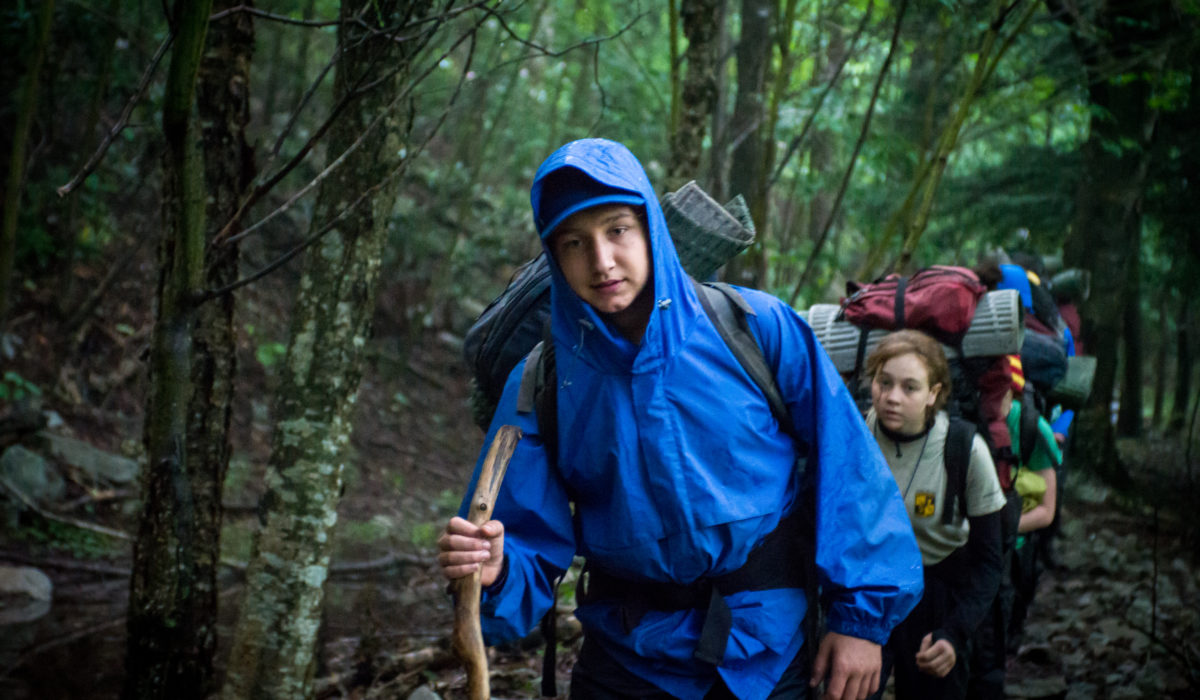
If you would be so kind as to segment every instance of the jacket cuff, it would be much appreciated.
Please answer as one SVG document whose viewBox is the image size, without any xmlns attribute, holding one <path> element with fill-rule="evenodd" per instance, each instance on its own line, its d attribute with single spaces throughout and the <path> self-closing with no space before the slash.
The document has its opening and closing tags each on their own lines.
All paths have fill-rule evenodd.
<svg viewBox="0 0 1200 700">
<path fill-rule="evenodd" d="M 882 646 L 889 640 L 891 629 L 882 628 L 876 624 L 868 624 L 840 619 L 830 613 L 826 623 L 828 630 L 844 635 L 866 640 Z"/>
<path fill-rule="evenodd" d="M 482 588 L 481 593 L 481 604 L 486 606 L 489 599 L 496 597 L 502 592 L 508 582 L 509 566 L 509 558 L 506 554 L 502 562 L 501 570 L 495 581 L 491 584 Z"/>
</svg>

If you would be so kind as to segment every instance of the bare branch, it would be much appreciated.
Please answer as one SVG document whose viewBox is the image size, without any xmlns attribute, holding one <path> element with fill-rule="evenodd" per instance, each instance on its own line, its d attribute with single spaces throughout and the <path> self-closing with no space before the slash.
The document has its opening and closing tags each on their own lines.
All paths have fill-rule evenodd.
<svg viewBox="0 0 1200 700">
<path fill-rule="evenodd" d="M 467 38 L 471 39 L 467 62 L 454 91 L 438 120 L 419 147 L 409 154 L 382 180 L 365 191 L 330 221 L 279 258 L 252 275 L 234 282 L 220 289 L 206 291 L 196 302 L 201 303 L 231 292 L 248 285 L 278 269 L 304 250 L 314 244 L 333 229 L 342 220 L 381 189 L 385 185 L 400 175 L 412 160 L 421 154 L 444 123 L 453 105 L 461 93 L 475 50 L 475 31 L 466 32 L 452 47 L 450 51 Z M 440 62 L 440 57 L 401 94 L 407 94 L 413 86 L 420 83 Z M 383 112 L 392 109 L 396 103 L 395 99 Z M 247 232 L 243 232 L 234 238 L 239 238 Z"/>
<path fill-rule="evenodd" d="M 303 161 L 351 102 L 395 75 L 403 66 L 396 65 L 383 76 L 369 83 L 362 83 L 370 69 L 364 72 L 360 82 L 339 99 L 323 122 L 294 156 L 273 175 L 255 187 L 243 200 L 238 208 L 213 239 L 215 245 L 227 245 L 242 239 L 288 209 L 339 166 L 347 155 L 354 151 L 366 137 L 402 99 L 463 41 L 466 35 L 475 32 L 482 23 L 481 19 L 436 61 L 385 108 L 350 147 L 311 182 L 274 211 L 248 228 L 234 235 L 234 230 L 251 207 L 256 204 Z M 380 35 L 372 31 L 345 49 L 339 49 L 306 94 L 276 144 L 272 159 L 276 155 L 286 134 L 291 128 L 301 110 L 342 51 L 352 49 L 373 36 Z M 422 36 L 431 37 L 440 25 L 436 25 L 423 32 L 402 37 L 406 41 Z M 452 17 L 460 13 L 446 13 L 443 17 Z M 392 31 L 397 32 L 406 26 L 399 26 Z M 424 20 L 413 24 L 423 24 Z"/>
<path fill-rule="evenodd" d="M 789 142 L 786 152 L 769 181 L 769 186 L 777 183 L 785 167 L 805 139 L 816 117 L 820 112 L 826 99 L 838 82 L 849 59 L 854 54 L 856 45 L 873 13 L 875 0 L 871 0 L 855 31 L 850 43 L 850 49 L 845 52 L 834 73 L 822 91 L 801 127 L 799 133 Z"/>
<path fill-rule="evenodd" d="M 807 262 L 804 270 L 792 291 L 788 304 L 793 305 L 801 290 L 808 280 L 815 268 L 821 249 L 826 241 L 846 191 L 860 152 L 867 136 L 880 91 L 898 44 L 901 26 L 908 6 L 908 0 L 902 0 L 898 11 L 889 49 L 876 80 L 868 108 L 856 143 L 834 202 L 823 225 L 821 233 Z"/>
<path fill-rule="evenodd" d="M 81 529 L 127 541 L 133 541 L 133 537 L 127 533 L 92 523 L 52 513 L 38 505 L 31 497 L 5 477 L 0 476 L 0 486 L 2 486 L 26 506 L 45 519 L 62 523 Z"/>
<path fill-rule="evenodd" d="M 508 25 L 503 15 L 493 8 L 483 7 L 484 11 L 497 20 L 503 29 L 513 40 L 522 45 L 535 50 L 536 53 L 546 57 L 560 57 L 578 48 L 601 44 L 619 37 L 629 30 L 649 12 L 644 12 L 636 16 L 616 32 L 607 36 L 588 39 L 566 48 L 558 51 L 553 51 L 541 45 L 523 38 Z"/>
<path fill-rule="evenodd" d="M 93 154 L 81 169 L 68 183 L 57 188 L 56 192 L 60 197 L 64 197 L 78 187 L 96 168 L 117 136 L 125 129 L 133 110 L 143 97 L 158 66 L 174 38 L 172 31 L 161 44 L 143 74 L 136 88 L 113 126 Z"/>
<path fill-rule="evenodd" d="M 248 14 L 258 18 L 264 19 L 283 24 L 311 27 L 320 27 L 337 26 L 343 22 L 339 20 L 304 20 L 276 14 L 243 4 L 220 11 L 209 16 L 209 21 L 214 22 L 238 14 Z"/>
</svg>

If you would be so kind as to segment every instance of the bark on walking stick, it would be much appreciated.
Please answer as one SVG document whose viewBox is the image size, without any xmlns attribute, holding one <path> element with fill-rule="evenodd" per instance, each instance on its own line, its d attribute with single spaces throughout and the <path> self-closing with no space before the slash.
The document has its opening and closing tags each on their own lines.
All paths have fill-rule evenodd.
<svg viewBox="0 0 1200 700">
<path fill-rule="evenodd" d="M 471 700 L 487 700 L 491 697 L 485 646 L 483 642 L 480 619 L 481 571 L 477 570 L 470 575 L 461 578 L 454 582 L 455 602 L 455 618 L 452 639 L 454 649 L 466 668 L 468 677 L 468 695 Z M 486 457 L 473 493 L 468 520 L 477 527 L 490 520 L 499 488 L 516 445 L 523 433 L 516 426 L 506 425 L 499 428 Z"/>
</svg>

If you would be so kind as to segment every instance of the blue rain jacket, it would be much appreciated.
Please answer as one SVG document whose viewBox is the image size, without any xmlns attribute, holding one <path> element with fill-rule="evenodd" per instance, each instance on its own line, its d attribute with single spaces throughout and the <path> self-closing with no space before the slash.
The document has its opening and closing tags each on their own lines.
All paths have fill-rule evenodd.
<svg viewBox="0 0 1200 700">
<path fill-rule="evenodd" d="M 733 571 L 795 505 L 800 488 L 817 488 L 817 562 L 829 629 L 882 644 L 920 598 L 923 582 L 920 555 L 897 487 L 840 378 L 806 323 L 784 303 L 763 292 L 740 290 L 756 312 L 750 323 L 782 390 L 809 458 L 808 483 L 797 483 L 796 448 L 772 416 L 766 400 L 708 320 L 677 257 L 653 188 L 638 161 L 623 145 L 594 138 L 567 144 L 548 158 L 537 173 L 530 196 L 536 213 L 545 176 L 559 168 L 576 167 L 604 184 L 638 193 L 646 201 L 656 303 L 640 346 L 629 342 L 571 290 L 558 267 L 552 264 L 552 331 L 557 353 L 559 456 L 548 462 L 534 414 L 516 412 L 523 361 L 511 373 L 475 470 L 476 477 L 498 426 L 513 423 L 525 431 L 508 469 L 494 513 L 505 526 L 506 573 L 484 592 L 481 610 L 485 637 L 490 645 L 526 635 L 552 603 L 552 583 L 579 554 L 600 569 L 635 580 L 688 582 Z M 599 602 L 579 606 L 576 614 L 587 634 L 629 670 L 679 698 L 701 698 L 716 680 L 713 666 L 693 658 L 704 610 L 650 611 L 630 634 L 624 633 L 616 606 Z M 804 641 L 801 624 L 809 603 L 802 588 L 740 592 L 726 597 L 734 619 L 723 662 L 716 670 L 739 698 L 765 699 Z"/>
</svg>

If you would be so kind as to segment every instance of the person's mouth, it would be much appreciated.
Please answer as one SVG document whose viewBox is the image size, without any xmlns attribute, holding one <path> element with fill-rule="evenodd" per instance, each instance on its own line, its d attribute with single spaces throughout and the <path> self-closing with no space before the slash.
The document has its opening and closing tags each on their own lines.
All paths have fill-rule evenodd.
<svg viewBox="0 0 1200 700">
<path fill-rule="evenodd" d="M 620 288 L 622 281 L 621 279 L 614 279 L 591 285 L 593 289 L 602 294 L 608 294 L 615 293 Z"/>
</svg>

